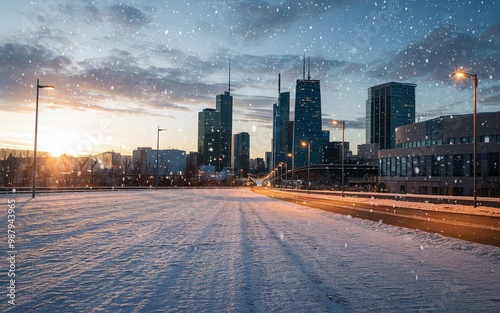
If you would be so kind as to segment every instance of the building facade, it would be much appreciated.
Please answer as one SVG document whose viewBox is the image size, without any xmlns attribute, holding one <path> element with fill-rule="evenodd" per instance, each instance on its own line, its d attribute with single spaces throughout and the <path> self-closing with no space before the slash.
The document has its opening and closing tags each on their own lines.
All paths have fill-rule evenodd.
<svg viewBox="0 0 500 313">
<path fill-rule="evenodd" d="M 321 99 L 320 92 L 320 80 L 311 80 L 309 76 L 308 79 L 297 80 L 296 85 L 295 108 L 293 147 L 294 168 L 296 168 L 308 166 L 308 146 L 310 146 L 310 164 L 322 164 L 323 154 L 323 143 L 329 141 L 329 131 L 322 131 Z"/>
<path fill-rule="evenodd" d="M 249 171 L 250 165 L 250 137 L 249 133 L 245 132 L 241 132 L 233 136 L 233 144 L 232 151 L 233 155 L 232 160 L 232 167 L 236 176 L 239 177 L 245 177 Z"/>
<path fill-rule="evenodd" d="M 281 162 L 286 162 L 288 158 L 288 153 L 291 153 L 291 148 L 289 135 L 290 133 L 289 129 L 290 123 L 289 119 L 290 105 L 290 92 L 279 93 L 278 103 L 273 105 L 273 160 L 272 167 L 274 167 Z"/>
<path fill-rule="evenodd" d="M 473 114 L 468 115 L 444 116 L 427 121 L 398 127 L 396 131 L 396 149 L 379 150 L 379 188 L 390 192 L 444 195 L 473 196 Z M 477 114 L 477 194 L 481 196 L 500 196 L 500 122 L 500 112 Z"/>
<path fill-rule="evenodd" d="M 395 142 L 396 138 L 395 129 L 400 126 L 410 124 L 415 122 L 415 84 L 391 82 L 384 84 L 368 88 L 368 99 L 366 102 L 366 144 L 379 144 L 381 149 L 390 149 L 395 148 Z"/>
<path fill-rule="evenodd" d="M 176 175 L 184 175 L 186 172 L 186 152 L 182 150 L 172 149 L 158 150 L 147 147 L 140 147 L 133 151 L 132 162 L 136 174 L 147 175 L 157 175 L 161 176 Z"/>
<path fill-rule="evenodd" d="M 199 113 L 198 124 L 198 165 L 218 165 L 218 161 L 220 156 L 220 144 L 221 140 L 220 125 L 220 112 L 208 108 Z"/>
<path fill-rule="evenodd" d="M 227 91 L 222 94 L 216 96 L 216 111 L 219 112 L 220 122 L 220 157 L 222 158 L 221 163 L 221 167 L 231 167 L 232 130 L 233 103 L 233 97 Z"/>
<path fill-rule="evenodd" d="M 325 142 L 323 146 L 323 164 L 342 164 L 342 141 L 335 141 L 333 142 Z M 349 142 L 344 142 L 344 163 L 351 157 L 352 153 L 349 149 Z"/>
</svg>

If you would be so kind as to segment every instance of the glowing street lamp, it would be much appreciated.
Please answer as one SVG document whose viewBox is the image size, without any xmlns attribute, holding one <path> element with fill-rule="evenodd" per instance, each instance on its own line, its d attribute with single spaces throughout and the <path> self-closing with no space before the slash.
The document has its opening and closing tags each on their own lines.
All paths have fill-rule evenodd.
<svg viewBox="0 0 500 313">
<path fill-rule="evenodd" d="M 478 85 L 477 74 L 470 74 L 462 71 L 458 71 L 453 75 L 459 78 L 469 78 L 473 79 L 473 199 L 474 197 L 473 204 L 474 208 L 477 207 L 477 159 L 476 161 L 477 155 L 477 141 L 476 126 L 477 104 L 477 87 Z"/>
<path fill-rule="evenodd" d="M 159 164 L 159 133 L 163 131 L 167 131 L 167 129 L 161 129 L 158 125 L 157 134 L 157 145 L 156 162 L 156 173 L 155 186 L 155 190 L 159 189 L 158 188 L 158 182 Z"/>
<path fill-rule="evenodd" d="M 288 157 L 290 157 L 292 162 L 291 163 L 292 167 L 291 171 L 292 189 L 294 185 L 293 180 L 294 182 L 294 157 L 293 153 L 288 153 Z"/>
<path fill-rule="evenodd" d="M 345 125 L 345 121 L 338 121 L 336 120 L 331 123 L 336 124 L 341 124 L 342 126 L 342 147 L 341 151 L 342 157 L 341 155 L 342 162 L 341 171 L 341 175 L 342 193 L 342 197 L 344 197 L 344 173 L 345 155 L 344 147 L 345 145 L 344 141 Z"/>
<path fill-rule="evenodd" d="M 310 147 L 311 143 L 304 141 L 302 143 L 301 141 L 301 146 L 306 147 L 307 145 L 308 151 L 308 165 L 307 169 L 308 175 L 308 186 L 307 188 L 309 192 L 310 180 Z"/>
<path fill-rule="evenodd" d="M 54 86 L 46 85 L 40 85 L 39 83 L 39 79 L 37 79 L 37 86 L 36 103 L 35 124 L 34 150 L 33 170 L 32 191 L 32 198 L 35 198 L 36 180 L 36 163 L 37 155 L 36 157 L 37 151 L 37 140 L 38 118 L 38 107 L 39 93 L 39 89 L 54 89 Z"/>
</svg>

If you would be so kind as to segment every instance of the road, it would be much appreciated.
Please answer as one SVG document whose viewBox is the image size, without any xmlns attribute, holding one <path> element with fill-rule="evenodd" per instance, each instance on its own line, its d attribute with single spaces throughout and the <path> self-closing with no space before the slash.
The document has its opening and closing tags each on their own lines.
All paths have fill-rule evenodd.
<svg viewBox="0 0 500 313">
<path fill-rule="evenodd" d="M 386 224 L 408 228 L 421 230 L 434 233 L 438 233 L 444 236 L 500 247 L 500 218 L 478 215 L 420 210 L 409 208 L 377 205 L 377 206 L 365 203 L 360 203 L 338 197 L 311 195 L 300 193 L 286 192 L 267 189 L 254 189 L 255 192 L 278 199 L 336 213 L 374 221 L 381 221 Z M 405 203 L 401 202 L 402 207 Z"/>
<path fill-rule="evenodd" d="M 235 189 L 186 189 L 119 191 L 40 194 L 34 200 L 27 194 L 0 195 L 4 206 L 0 213 L 0 221 L 7 222 L 7 203 L 15 201 L 16 261 L 8 264 L 7 239 L 0 247 L 4 271 L 0 278 L 0 285 L 6 290 L 15 290 L 17 306 L 9 305 L 7 291 L 0 298 L 0 312 L 277 312 L 499 312 L 500 250 L 494 247 L 366 221 L 282 201 L 239 188 Z M 15 289 L 9 289 L 8 268 L 15 269 Z"/>
</svg>

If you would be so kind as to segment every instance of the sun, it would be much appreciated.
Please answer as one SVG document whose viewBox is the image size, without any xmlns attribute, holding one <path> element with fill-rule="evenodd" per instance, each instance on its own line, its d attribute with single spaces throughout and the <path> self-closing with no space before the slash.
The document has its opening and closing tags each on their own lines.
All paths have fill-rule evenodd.
<svg viewBox="0 0 500 313">
<path fill-rule="evenodd" d="M 72 148 L 75 144 L 75 136 L 70 132 L 59 130 L 51 130 L 48 134 L 44 134 L 43 138 L 38 139 L 40 142 L 38 150 L 40 151 L 47 152 L 54 157 L 58 157 L 63 154 L 72 154 L 74 150 Z"/>
</svg>

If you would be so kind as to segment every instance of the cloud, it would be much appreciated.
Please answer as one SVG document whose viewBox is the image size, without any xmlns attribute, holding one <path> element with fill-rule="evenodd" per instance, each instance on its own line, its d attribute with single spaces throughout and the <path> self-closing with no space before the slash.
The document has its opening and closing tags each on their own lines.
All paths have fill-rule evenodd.
<svg viewBox="0 0 500 313">
<path fill-rule="evenodd" d="M 276 5 L 262 0 L 235 0 L 228 3 L 229 9 L 227 13 L 227 17 L 232 17 L 232 34 L 239 40 L 245 42 L 250 42 L 257 41 L 274 33 L 282 32 L 290 28 L 298 20 L 307 18 L 312 19 L 327 12 L 333 8 L 343 7 L 358 1 L 336 0 L 314 0 L 310 1 L 290 0 L 285 0 Z"/>
<path fill-rule="evenodd" d="M 479 35 L 463 32 L 456 26 L 440 26 L 431 31 L 423 40 L 411 43 L 404 49 L 368 71 L 368 76 L 388 81 L 393 80 L 409 80 L 417 78 L 425 78 L 432 81 L 443 81 L 449 84 L 454 84 L 449 75 L 461 66 L 467 67 L 482 77 L 497 77 L 499 70 L 498 61 L 500 57 L 499 22 L 486 29 L 484 33 Z"/>
<path fill-rule="evenodd" d="M 120 3 L 116 5 L 111 6 L 108 12 L 111 21 L 115 23 L 119 27 L 124 27 L 133 29 L 137 29 L 149 24 L 149 20 L 144 13 L 140 10 L 134 7 L 126 5 Z"/>
</svg>

